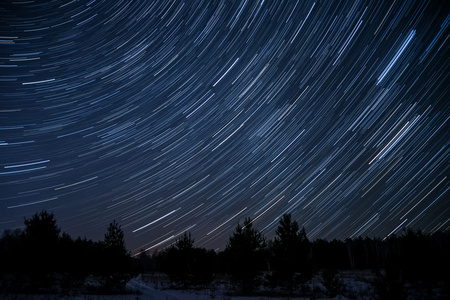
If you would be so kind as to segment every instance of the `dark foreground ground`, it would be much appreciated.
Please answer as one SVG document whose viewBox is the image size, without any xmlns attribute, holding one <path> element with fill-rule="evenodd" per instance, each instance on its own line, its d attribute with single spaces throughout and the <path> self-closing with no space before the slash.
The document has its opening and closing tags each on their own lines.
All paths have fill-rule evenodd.
<svg viewBox="0 0 450 300">
<path fill-rule="evenodd" d="M 205 300 L 209 299 L 240 300 L 322 299 L 449 299 L 448 287 L 443 281 L 432 285 L 419 284 L 415 285 L 393 282 L 381 282 L 379 276 L 369 270 L 360 270 L 356 271 L 342 271 L 329 280 L 318 274 L 302 286 L 290 297 L 284 291 L 271 289 L 261 286 L 251 295 L 240 295 L 235 286 L 225 279 L 217 279 L 210 286 L 194 289 L 183 289 L 171 284 L 163 274 L 142 274 L 130 279 L 127 283 L 123 294 L 86 294 L 86 289 L 66 291 L 59 294 L 24 294 L 18 293 L 10 294 L 6 293 L 0 294 L 0 299 L 9 300 L 45 300 L 62 299 L 85 300 L 153 300 Z M 95 278 L 86 279 L 85 286 L 96 286 Z"/>
</svg>

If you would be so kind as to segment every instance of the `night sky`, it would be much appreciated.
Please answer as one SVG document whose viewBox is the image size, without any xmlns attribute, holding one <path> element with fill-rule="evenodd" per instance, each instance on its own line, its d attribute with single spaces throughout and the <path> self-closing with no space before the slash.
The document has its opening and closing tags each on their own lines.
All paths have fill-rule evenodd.
<svg viewBox="0 0 450 300">
<path fill-rule="evenodd" d="M 449 116 L 450 1 L 249 1 L 5 1 L 0 7 L 0 230 L 23 227 L 23 219 L 44 209 L 54 212 L 59 226 L 73 237 L 81 236 L 96 240 L 102 239 L 109 223 L 116 219 L 124 229 L 127 246 L 133 254 L 143 249 L 154 250 L 171 244 L 186 231 L 190 231 L 198 247 L 222 250 L 238 222 L 249 216 L 268 239 L 272 238 L 280 216 L 290 212 L 311 238 L 340 239 L 370 236 L 384 238 L 408 227 L 419 228 L 428 233 L 450 230 Z"/>
</svg>

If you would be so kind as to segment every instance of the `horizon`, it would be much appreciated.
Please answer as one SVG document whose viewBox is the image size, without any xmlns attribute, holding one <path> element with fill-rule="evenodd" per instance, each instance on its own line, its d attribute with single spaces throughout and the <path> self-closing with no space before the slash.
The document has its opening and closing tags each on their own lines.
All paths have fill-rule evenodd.
<svg viewBox="0 0 450 300">
<path fill-rule="evenodd" d="M 402 230 L 383 238 L 375 236 L 358 236 L 353 238 L 337 239 L 331 239 L 317 238 L 313 240 L 308 237 L 308 232 L 305 230 L 306 237 L 308 242 L 313 244 L 319 241 L 323 241 L 328 243 L 336 241 L 344 243 L 351 241 L 362 239 L 389 243 L 390 238 L 396 239 L 406 237 L 410 234 L 413 234 L 415 238 L 421 236 L 432 236 L 435 234 L 449 234 L 449 231 L 435 231 L 431 233 L 426 233 L 419 228 L 414 229 L 412 228 L 404 227 Z M 184 239 L 186 235 L 188 235 L 193 244 L 194 248 L 200 248 L 213 251 L 217 253 L 225 251 L 225 247 L 222 249 L 218 248 L 214 249 L 210 248 L 200 247 L 196 245 L 196 240 L 195 236 L 192 236 L 190 231 L 185 231 L 169 243 L 164 243 L 163 247 L 157 244 L 147 249 L 142 249 L 133 254 L 130 248 L 129 250 L 125 242 L 125 247 L 131 257 L 136 257 L 143 253 L 150 255 L 157 254 L 169 248 L 174 245 L 179 241 Z M 73 236 L 66 232 L 59 226 L 57 217 L 51 212 L 44 210 L 43 211 L 34 213 L 31 217 L 25 219 L 29 220 L 43 213 L 50 213 L 56 222 L 55 226 L 59 231 L 58 238 L 62 238 L 65 233 L 74 241 L 78 239 L 85 240 L 95 243 L 101 243 L 104 241 L 105 235 L 103 235 L 101 239 L 96 240 L 90 239 L 85 236 Z M 266 243 L 266 247 L 270 248 L 270 242 L 273 242 L 275 238 L 281 238 L 276 233 L 269 239 L 262 233 L 262 237 Z M 8 231 L 9 233 L 14 235 L 14 231 L 20 229 L 20 234 L 24 234 L 26 229 L 26 225 L 21 227 L 12 229 L 5 229 L 2 233 L 2 235 Z M 225 244 L 229 242 L 230 237 L 236 233 L 236 228 L 238 225 L 245 229 L 244 222 L 239 222 L 233 229 Z M 123 230 L 122 225 L 113 220 L 109 224 L 109 226 L 114 223 L 119 226 L 120 229 Z M 276 229 L 281 226 L 280 222 L 283 216 L 282 215 L 276 224 Z M 299 226 L 297 233 L 301 233 L 304 229 L 304 227 Z M 252 228 L 261 233 L 258 228 L 252 227 Z M 253 226 L 253 220 L 250 220 L 251 225 Z M 104 234 L 108 232 L 106 228 Z M 124 241 L 126 240 L 126 236 L 124 236 Z"/>
</svg>

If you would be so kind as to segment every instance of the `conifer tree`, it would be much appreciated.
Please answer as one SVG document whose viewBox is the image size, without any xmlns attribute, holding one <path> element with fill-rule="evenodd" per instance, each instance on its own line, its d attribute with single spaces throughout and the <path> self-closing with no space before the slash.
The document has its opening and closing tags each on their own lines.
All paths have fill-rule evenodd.
<svg viewBox="0 0 450 300">
<path fill-rule="evenodd" d="M 266 264 L 265 253 L 266 255 L 266 243 L 264 237 L 260 232 L 253 228 L 253 224 L 251 218 L 246 218 L 242 227 L 239 223 L 235 229 L 234 233 L 230 237 L 225 250 L 230 273 L 234 281 L 239 284 L 244 293 L 249 293 L 258 285 L 258 276 L 260 275 Z"/>
<path fill-rule="evenodd" d="M 285 288 L 292 294 L 294 290 L 300 283 L 304 282 L 310 278 L 312 273 L 311 265 L 309 261 L 309 243 L 304 227 L 300 230 L 297 222 L 293 220 L 290 214 L 284 214 L 280 219 L 275 238 L 272 247 L 272 264 L 273 270 L 271 279 L 277 284 Z"/>
<path fill-rule="evenodd" d="M 118 255 L 122 255 L 126 256 L 127 254 L 127 250 L 125 246 L 124 235 L 124 233 L 120 225 L 114 220 L 113 221 L 109 226 L 104 236 L 104 245 L 107 250 L 112 251 Z"/>
<path fill-rule="evenodd" d="M 102 271 L 106 276 L 104 277 L 103 288 L 104 292 L 115 292 L 124 290 L 128 277 L 126 273 L 130 271 L 131 265 L 131 257 L 125 246 L 124 233 L 120 225 L 114 220 L 109 225 L 102 244 L 103 248 L 103 254 L 101 266 Z"/>
<path fill-rule="evenodd" d="M 24 249 L 27 249 L 24 258 L 24 264 L 31 277 L 29 290 L 48 289 L 52 280 L 51 274 L 57 270 L 58 266 L 57 258 L 58 256 L 58 244 L 60 237 L 60 228 L 56 225 L 56 221 L 53 214 L 44 210 L 39 213 L 35 213 L 31 218 L 24 220 L 25 228 L 23 236 Z"/>
</svg>

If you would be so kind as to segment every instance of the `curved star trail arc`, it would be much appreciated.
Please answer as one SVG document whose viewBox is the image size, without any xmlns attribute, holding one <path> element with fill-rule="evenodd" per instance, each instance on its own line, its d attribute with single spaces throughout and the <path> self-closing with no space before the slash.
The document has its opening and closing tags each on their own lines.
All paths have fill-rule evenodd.
<svg viewBox="0 0 450 300">
<path fill-rule="evenodd" d="M 392 3 L 369 1 L 167 1 L 9 2 L 1 5 L 0 118 L 0 184 L 1 190 L 0 229 L 22 227 L 23 218 L 42 209 L 52 210 L 63 230 L 74 236 L 101 239 L 109 222 L 115 219 L 124 227 L 128 247 L 133 253 L 167 246 L 185 231 L 191 231 L 197 246 L 222 250 L 236 223 L 249 216 L 268 238 L 272 238 L 279 216 L 289 212 L 307 231 L 310 238 L 341 239 L 366 235 L 384 238 L 406 227 L 420 228 L 426 232 L 450 229 L 449 184 L 449 61 L 450 7 L 445 1 L 399 1 Z"/>
</svg>

